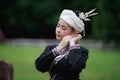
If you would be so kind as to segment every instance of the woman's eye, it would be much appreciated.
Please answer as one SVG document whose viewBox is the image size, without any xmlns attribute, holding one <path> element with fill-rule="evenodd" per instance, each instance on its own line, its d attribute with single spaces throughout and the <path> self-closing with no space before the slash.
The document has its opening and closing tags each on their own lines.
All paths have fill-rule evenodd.
<svg viewBox="0 0 120 80">
<path fill-rule="evenodd" d="M 66 28 L 64 27 L 62 27 L 62 30 L 66 30 Z"/>
</svg>

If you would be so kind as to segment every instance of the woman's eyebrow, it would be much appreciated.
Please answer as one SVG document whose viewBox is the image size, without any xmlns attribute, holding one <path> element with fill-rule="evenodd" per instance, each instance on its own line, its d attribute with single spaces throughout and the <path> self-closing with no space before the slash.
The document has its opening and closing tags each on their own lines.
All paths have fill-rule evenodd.
<svg viewBox="0 0 120 80">
<path fill-rule="evenodd" d="M 67 27 L 65 25 L 61 25 L 61 27 Z M 60 25 L 60 23 L 56 24 L 59 25 Z"/>
<path fill-rule="evenodd" d="M 64 25 L 60 26 L 63 27 L 67 27 Z"/>
</svg>

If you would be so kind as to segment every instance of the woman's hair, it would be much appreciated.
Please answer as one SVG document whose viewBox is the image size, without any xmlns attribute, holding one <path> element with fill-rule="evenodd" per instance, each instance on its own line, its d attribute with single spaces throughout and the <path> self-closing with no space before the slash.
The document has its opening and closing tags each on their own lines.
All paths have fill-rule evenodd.
<svg viewBox="0 0 120 80">
<path fill-rule="evenodd" d="M 79 13 L 81 13 L 81 11 L 79 10 L 75 10 L 74 12 L 77 16 L 78 17 L 79 17 Z"/>
</svg>

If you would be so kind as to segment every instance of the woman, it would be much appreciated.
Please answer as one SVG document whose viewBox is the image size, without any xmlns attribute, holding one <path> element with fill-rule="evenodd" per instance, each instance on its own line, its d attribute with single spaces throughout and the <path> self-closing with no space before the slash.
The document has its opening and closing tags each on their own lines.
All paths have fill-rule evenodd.
<svg viewBox="0 0 120 80">
<path fill-rule="evenodd" d="M 84 69 L 86 65 L 86 61 L 88 58 L 88 49 L 85 48 L 78 44 L 77 44 L 80 40 L 82 37 L 79 33 L 83 32 L 84 30 L 84 25 L 83 20 L 90 20 L 87 17 L 91 15 L 95 15 L 97 13 L 93 14 L 89 14 L 95 10 L 93 10 L 90 12 L 84 14 L 84 13 L 74 12 L 71 10 L 64 9 L 66 10 L 64 10 L 63 10 L 60 16 L 56 29 L 56 39 L 60 41 L 61 42 L 57 45 L 48 45 L 41 55 L 36 59 L 35 64 L 37 70 L 41 72 L 46 72 L 48 71 L 50 75 L 50 80 L 79 80 L 80 76 L 79 75 L 82 70 L 83 69 Z"/>
</svg>

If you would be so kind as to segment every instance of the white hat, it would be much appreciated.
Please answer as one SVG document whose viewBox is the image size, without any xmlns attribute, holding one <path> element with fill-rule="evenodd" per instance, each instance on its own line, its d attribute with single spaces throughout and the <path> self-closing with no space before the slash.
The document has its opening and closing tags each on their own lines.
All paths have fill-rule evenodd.
<svg viewBox="0 0 120 80">
<path fill-rule="evenodd" d="M 72 10 L 65 9 L 62 12 L 60 16 L 61 19 L 65 20 L 70 26 L 73 27 L 78 33 L 81 33 L 82 31 L 84 31 L 85 28 L 84 28 L 84 23 L 83 20 L 85 20 L 85 21 L 90 21 L 90 19 L 87 18 L 94 15 L 96 15 L 97 13 L 92 13 L 95 9 L 92 10 L 84 14 L 83 12 L 79 13 L 79 17 Z M 92 13 L 92 14 L 91 13 Z"/>
</svg>

